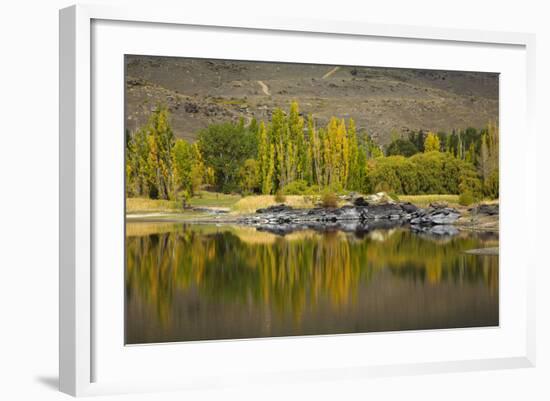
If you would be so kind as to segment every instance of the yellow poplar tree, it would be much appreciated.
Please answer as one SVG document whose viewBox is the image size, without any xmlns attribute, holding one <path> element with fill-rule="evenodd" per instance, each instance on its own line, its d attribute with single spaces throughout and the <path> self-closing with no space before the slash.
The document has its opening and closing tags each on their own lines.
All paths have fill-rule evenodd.
<svg viewBox="0 0 550 401">
<path fill-rule="evenodd" d="M 424 152 L 439 151 L 440 151 L 440 140 L 437 134 L 436 134 L 432 132 L 428 132 L 424 142 Z"/>
</svg>

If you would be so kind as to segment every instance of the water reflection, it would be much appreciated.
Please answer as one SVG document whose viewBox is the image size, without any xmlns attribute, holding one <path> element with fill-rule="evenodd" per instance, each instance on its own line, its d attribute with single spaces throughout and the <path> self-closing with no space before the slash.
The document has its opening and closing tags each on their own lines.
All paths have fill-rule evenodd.
<svg viewBox="0 0 550 401">
<path fill-rule="evenodd" d="M 415 329 L 498 325 L 498 257 L 464 254 L 464 250 L 498 245 L 498 235 L 462 234 L 451 238 L 437 239 L 414 234 L 406 229 L 378 230 L 359 236 L 338 231 L 322 233 L 307 231 L 296 232 L 283 237 L 246 227 L 137 223 L 127 223 L 126 309 L 126 343 L 137 343 L 310 334 L 320 334 Z"/>
</svg>

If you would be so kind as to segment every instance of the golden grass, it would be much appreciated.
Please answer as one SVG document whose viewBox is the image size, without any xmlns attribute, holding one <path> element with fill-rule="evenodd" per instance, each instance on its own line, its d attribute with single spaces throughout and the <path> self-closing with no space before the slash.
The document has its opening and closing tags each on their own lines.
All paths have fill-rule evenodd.
<svg viewBox="0 0 550 401">
<path fill-rule="evenodd" d="M 439 202 L 444 202 L 450 205 L 458 205 L 459 195 L 445 195 L 434 194 L 430 195 L 398 195 L 400 202 L 409 202 L 417 206 L 422 207 L 427 207 L 430 203 Z"/>
<path fill-rule="evenodd" d="M 257 195 L 253 196 L 249 196 L 242 198 L 233 205 L 232 209 L 235 213 L 242 214 L 254 213 L 257 209 L 272 206 L 277 204 L 273 195 Z M 316 201 L 313 197 L 309 197 L 300 195 L 286 195 L 285 204 L 295 208 L 310 208 L 314 207 Z"/>
<path fill-rule="evenodd" d="M 176 201 L 141 198 L 126 198 L 126 213 L 128 214 L 148 212 L 175 212 L 181 209 L 181 203 Z"/>
</svg>

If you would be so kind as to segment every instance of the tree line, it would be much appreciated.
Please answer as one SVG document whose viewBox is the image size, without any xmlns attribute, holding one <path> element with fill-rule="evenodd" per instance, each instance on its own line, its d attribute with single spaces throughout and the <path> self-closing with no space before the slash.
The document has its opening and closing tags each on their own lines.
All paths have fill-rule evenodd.
<svg viewBox="0 0 550 401">
<path fill-rule="evenodd" d="M 364 131 L 358 131 L 353 119 L 344 120 L 332 117 L 326 125 L 318 127 L 313 116 L 302 116 L 297 102 L 291 102 L 288 113 L 277 107 L 267 122 L 253 120 L 210 125 L 198 133 L 198 140 L 192 144 L 182 139 L 176 139 L 170 126 L 168 109 L 159 106 L 151 115 L 146 125 L 133 133 L 126 133 L 126 184 L 127 196 L 142 196 L 161 199 L 186 199 L 195 194 L 199 188 L 207 186 L 216 191 L 229 192 L 272 194 L 280 192 L 288 194 L 353 191 L 369 193 L 381 190 L 402 194 L 466 194 L 476 199 L 484 197 L 498 198 L 498 127 L 495 122 L 480 130 L 470 128 L 448 134 L 443 132 L 410 132 L 406 138 L 393 135 L 391 143 L 382 148 Z"/>
</svg>

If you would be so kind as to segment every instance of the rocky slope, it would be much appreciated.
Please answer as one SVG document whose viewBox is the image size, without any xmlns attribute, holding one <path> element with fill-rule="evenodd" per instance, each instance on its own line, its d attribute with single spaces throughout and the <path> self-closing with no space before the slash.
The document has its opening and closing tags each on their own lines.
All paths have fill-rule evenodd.
<svg viewBox="0 0 550 401">
<path fill-rule="evenodd" d="M 149 113 L 159 102 L 167 105 L 172 114 L 172 123 L 177 136 L 193 140 L 197 132 L 209 124 L 254 117 L 267 120 L 275 106 L 287 109 L 291 100 L 298 101 L 304 114 L 313 114 L 318 125 L 325 124 L 330 117 L 354 118 L 360 130 L 366 131 L 382 143 L 389 143 L 392 131 L 400 133 L 421 129 L 446 131 L 470 127 L 482 128 L 489 120 L 498 118 L 498 74 L 482 73 L 400 69 L 271 63 L 134 56 L 126 56 L 126 113 L 127 129 L 134 130 L 145 122 Z"/>
</svg>

